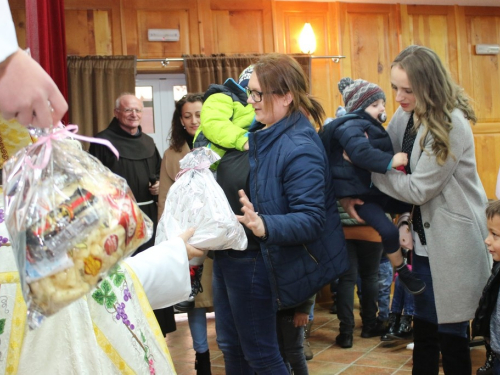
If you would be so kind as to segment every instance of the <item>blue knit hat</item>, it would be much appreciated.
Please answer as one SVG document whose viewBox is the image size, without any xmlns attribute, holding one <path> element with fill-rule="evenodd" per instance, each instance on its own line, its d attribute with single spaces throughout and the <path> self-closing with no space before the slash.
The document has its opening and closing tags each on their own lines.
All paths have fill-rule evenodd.
<svg viewBox="0 0 500 375">
<path fill-rule="evenodd" d="M 364 110 L 372 103 L 380 99 L 386 100 L 385 94 L 379 86 L 373 83 L 360 79 L 353 81 L 350 77 L 342 78 L 338 84 L 339 90 L 343 97 L 346 112 L 349 113 L 359 110 Z"/>
<path fill-rule="evenodd" d="M 254 68 L 254 65 L 252 64 L 243 70 L 243 71 L 240 75 L 238 81 L 238 83 L 241 87 L 246 88 L 248 85 L 249 80 Z"/>
</svg>

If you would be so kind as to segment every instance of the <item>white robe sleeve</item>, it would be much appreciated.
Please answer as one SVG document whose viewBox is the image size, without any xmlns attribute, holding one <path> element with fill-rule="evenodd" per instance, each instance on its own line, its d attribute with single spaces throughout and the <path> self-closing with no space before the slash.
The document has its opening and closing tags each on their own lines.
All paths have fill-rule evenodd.
<svg viewBox="0 0 500 375">
<path fill-rule="evenodd" d="M 9 5 L 7 0 L 0 0 L 0 63 L 4 61 L 5 59 L 18 50 L 18 46 L 15 29 L 10 10 Z"/>
<path fill-rule="evenodd" d="M 167 307 L 183 301 L 187 300 L 191 292 L 191 286 L 188 261 L 186 249 L 183 241 L 179 236 L 168 241 L 162 242 L 144 251 L 133 257 L 127 258 L 125 261 L 133 270 L 140 281 L 153 309 L 158 309 Z"/>
</svg>

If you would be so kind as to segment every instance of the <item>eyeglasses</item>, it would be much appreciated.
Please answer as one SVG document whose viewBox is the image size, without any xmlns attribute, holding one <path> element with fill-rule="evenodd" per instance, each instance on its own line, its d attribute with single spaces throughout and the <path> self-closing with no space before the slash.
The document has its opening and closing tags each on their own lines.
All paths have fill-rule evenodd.
<svg viewBox="0 0 500 375">
<path fill-rule="evenodd" d="M 262 101 L 263 95 L 265 93 L 254 90 L 250 90 L 247 86 L 246 88 L 247 96 L 252 97 L 252 100 L 257 103 Z"/>
<path fill-rule="evenodd" d="M 141 114 L 143 110 L 142 109 L 130 108 L 124 108 L 123 110 L 119 110 L 127 114 L 130 114 L 134 112 L 138 114 Z"/>
</svg>

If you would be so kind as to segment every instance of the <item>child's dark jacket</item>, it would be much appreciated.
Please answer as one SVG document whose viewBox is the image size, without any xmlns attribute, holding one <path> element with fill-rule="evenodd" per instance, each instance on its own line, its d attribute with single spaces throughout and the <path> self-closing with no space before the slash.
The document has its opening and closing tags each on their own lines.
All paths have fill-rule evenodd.
<svg viewBox="0 0 500 375">
<path fill-rule="evenodd" d="M 330 167 L 334 181 L 335 194 L 337 199 L 345 197 L 357 197 L 367 195 L 383 195 L 371 182 L 371 172 L 384 173 L 386 172 L 394 154 L 390 138 L 383 126 L 364 111 L 357 111 L 338 118 L 326 124 L 319 134 L 328 156 Z M 343 155 L 344 149 L 352 162 L 344 159 Z"/>
<path fill-rule="evenodd" d="M 490 337 L 490 324 L 491 316 L 496 305 L 500 288 L 500 262 L 495 262 L 492 270 L 492 274 L 488 280 L 483 290 L 482 294 L 472 325 L 472 337 L 481 336 L 488 338 Z"/>
</svg>

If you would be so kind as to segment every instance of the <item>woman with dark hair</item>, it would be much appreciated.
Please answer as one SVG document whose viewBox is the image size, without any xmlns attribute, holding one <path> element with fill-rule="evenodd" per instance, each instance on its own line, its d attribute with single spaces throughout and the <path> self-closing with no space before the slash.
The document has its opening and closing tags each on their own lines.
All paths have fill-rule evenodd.
<svg viewBox="0 0 500 375">
<path fill-rule="evenodd" d="M 166 197 L 180 169 L 179 162 L 184 156 L 192 150 L 194 136 L 200 124 L 200 117 L 203 101 L 203 93 L 193 93 L 184 96 L 176 102 L 171 124 L 170 147 L 165 151 L 162 162 L 160 174 L 159 209 L 159 220 L 164 210 Z M 189 325 L 193 341 L 193 347 L 196 353 L 196 367 L 198 375 L 207 375 L 211 373 L 210 356 L 207 339 L 207 332 L 206 309 L 213 306 L 211 281 L 212 275 L 212 260 L 208 258 L 204 261 L 201 282 L 203 292 L 197 294 L 194 300 L 184 301 L 174 306 L 174 311 L 187 312 Z"/>
<path fill-rule="evenodd" d="M 255 121 L 249 132 L 249 152 L 234 151 L 226 153 L 218 166 L 217 178 L 230 202 L 238 201 L 238 190 L 244 215 L 238 218 L 249 230 L 249 245 L 246 251 L 223 250 L 215 252 L 213 285 L 216 320 L 217 342 L 224 356 L 226 373 L 246 375 L 260 374 L 289 375 L 288 370 L 280 354 L 277 331 L 277 310 L 282 310 L 299 305 L 347 269 L 347 252 L 332 187 L 327 158 L 323 146 L 309 117 L 320 127 L 323 122 L 324 112 L 319 102 L 310 96 L 308 82 L 301 66 L 292 57 L 282 54 L 271 54 L 263 57 L 255 65 L 247 87 L 248 101 L 255 110 Z M 290 332 L 298 338 L 295 349 L 302 356 L 303 325 L 300 332 Z M 244 158 L 230 159 L 236 152 L 247 156 Z"/>
<path fill-rule="evenodd" d="M 179 171 L 179 162 L 193 147 L 194 134 L 200 125 L 200 115 L 203 102 L 203 93 L 196 93 L 194 94 L 188 94 L 184 96 L 175 103 L 175 110 L 172 117 L 170 135 L 170 147 L 164 152 L 160 175 L 160 186 L 158 200 L 158 220 L 160 219 L 164 209 L 167 194 L 170 188 L 175 181 L 175 177 Z"/>
<path fill-rule="evenodd" d="M 405 172 L 393 170 L 384 174 L 372 173 L 372 182 L 385 194 L 413 205 L 412 226 L 414 244 L 413 273 L 428 285 L 422 294 L 414 296 L 414 333 L 413 374 L 431 375 L 438 374 L 440 353 L 445 374 L 463 375 L 472 373 L 468 334 L 469 320 L 473 318 L 483 288 L 490 272 L 491 260 L 483 240 L 487 235 L 486 219 L 484 213 L 487 203 L 487 198 L 477 172 L 473 135 L 469 121 L 475 123 L 476 116 L 462 88 L 455 83 L 435 52 L 426 47 L 413 45 L 403 50 L 391 64 L 391 82 L 396 101 L 400 104 L 387 129 L 393 144 L 394 152 L 407 152 L 409 162 L 405 168 Z M 352 202 L 341 202 L 348 212 L 355 216 L 351 206 Z"/>
</svg>

